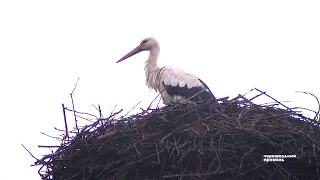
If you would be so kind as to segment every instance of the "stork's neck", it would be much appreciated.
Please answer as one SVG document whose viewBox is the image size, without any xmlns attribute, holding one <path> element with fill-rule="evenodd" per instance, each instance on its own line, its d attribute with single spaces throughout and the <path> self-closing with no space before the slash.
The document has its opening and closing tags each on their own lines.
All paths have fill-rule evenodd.
<svg viewBox="0 0 320 180">
<path fill-rule="evenodd" d="M 152 48 L 151 49 L 149 55 L 149 57 L 146 62 L 145 69 L 145 70 L 150 72 L 151 71 L 157 70 L 158 66 L 157 62 L 160 51 L 160 49 L 159 45 L 157 45 Z"/>
</svg>

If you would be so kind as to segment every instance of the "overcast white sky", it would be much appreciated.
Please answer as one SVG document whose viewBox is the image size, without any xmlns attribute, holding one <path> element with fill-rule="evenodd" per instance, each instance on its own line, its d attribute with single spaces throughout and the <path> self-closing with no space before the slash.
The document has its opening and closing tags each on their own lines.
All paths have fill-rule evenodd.
<svg viewBox="0 0 320 180">
<path fill-rule="evenodd" d="M 38 149 L 37 145 L 52 145 L 56 142 L 40 134 L 41 131 L 53 135 L 59 135 L 52 127 L 64 128 L 61 102 L 70 107 L 70 94 L 78 77 L 81 77 L 74 95 L 77 110 L 98 114 L 91 104 L 100 104 L 105 115 L 117 104 L 117 111 L 121 108 L 126 112 L 141 100 L 140 107 L 144 108 L 152 101 L 156 94 L 145 87 L 143 66 L 148 53 L 141 53 L 119 64 L 114 63 L 133 48 L 137 46 L 144 37 L 153 36 L 159 41 L 161 47 L 160 64 L 175 66 L 193 73 L 202 79 L 211 89 L 216 97 L 235 96 L 246 92 L 255 87 L 264 91 L 281 101 L 293 101 L 290 105 L 316 109 L 317 105 L 313 98 L 302 94 L 295 94 L 297 90 L 311 92 L 320 97 L 319 69 L 320 51 L 320 1 L 273 0 L 265 1 L 250 0 L 204 1 L 144 1 L 136 0 L 124 1 L 119 0 L 111 2 L 103 1 L 0 1 L 0 95 L 1 129 L 0 133 L 2 140 L 0 151 L 2 158 L 0 162 L 1 168 L 0 179 L 40 179 L 37 173 L 39 167 L 33 168 L 29 167 L 34 161 L 22 147 L 21 142 L 38 157 L 49 152 L 45 149 Z M 69 118 L 71 124 L 73 119 Z"/>
</svg>

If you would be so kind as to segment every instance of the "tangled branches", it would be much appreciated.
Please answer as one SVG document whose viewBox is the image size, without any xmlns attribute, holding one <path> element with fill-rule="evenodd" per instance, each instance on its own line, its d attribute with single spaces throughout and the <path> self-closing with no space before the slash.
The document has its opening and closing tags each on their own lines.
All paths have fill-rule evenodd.
<svg viewBox="0 0 320 180">
<path fill-rule="evenodd" d="M 320 131 L 318 121 L 307 118 L 292 109 L 276 107 L 279 103 L 264 105 L 253 104 L 252 100 L 239 95 L 236 99 L 229 100 L 225 99 L 218 104 L 210 102 L 205 102 L 195 105 L 170 106 L 135 115 L 125 118 L 113 119 L 114 115 L 107 118 L 99 118 L 92 124 L 82 128 L 75 136 L 68 139 L 64 139 L 57 151 L 44 157 L 36 162 L 35 165 L 42 165 L 40 172 L 42 179 L 82 179 L 86 180 L 97 179 L 112 179 L 116 180 L 129 179 L 319 179 L 320 141 Z M 295 155 L 296 158 L 286 159 L 282 162 L 263 162 L 263 155 Z M 262 91 L 260 95 L 266 95 Z"/>
</svg>

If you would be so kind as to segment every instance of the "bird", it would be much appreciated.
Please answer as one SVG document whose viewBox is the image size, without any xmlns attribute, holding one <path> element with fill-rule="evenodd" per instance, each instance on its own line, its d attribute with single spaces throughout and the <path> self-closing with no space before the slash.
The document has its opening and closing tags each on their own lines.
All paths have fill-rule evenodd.
<svg viewBox="0 0 320 180">
<path fill-rule="evenodd" d="M 216 100 L 215 96 L 213 94 L 207 85 L 200 79 L 194 75 L 177 68 L 167 66 L 159 67 L 157 63 L 160 51 L 160 46 L 156 39 L 152 37 L 148 37 L 143 39 L 139 45 L 116 62 L 116 64 L 140 52 L 145 51 L 149 51 L 149 56 L 145 63 L 145 69 L 146 80 L 145 82 L 148 88 L 160 93 L 163 104 L 167 105 L 180 104 L 187 104 L 191 103 L 195 104 L 200 101 L 211 100 L 209 99 Z"/>
</svg>

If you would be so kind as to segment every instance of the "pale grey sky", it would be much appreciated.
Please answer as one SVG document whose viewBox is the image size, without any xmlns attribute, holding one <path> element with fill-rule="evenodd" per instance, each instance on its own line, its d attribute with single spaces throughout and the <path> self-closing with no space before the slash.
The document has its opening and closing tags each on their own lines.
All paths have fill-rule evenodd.
<svg viewBox="0 0 320 180">
<path fill-rule="evenodd" d="M 76 110 L 97 113 L 91 104 L 100 104 L 106 116 L 116 103 L 118 108 L 124 108 L 126 112 L 141 100 L 141 107 L 146 107 L 157 94 L 145 88 L 143 67 L 148 53 L 141 53 L 119 64 L 114 63 L 133 48 L 137 46 L 144 37 L 153 36 L 159 41 L 161 47 L 160 64 L 174 66 L 193 73 L 205 81 L 217 97 L 236 96 L 256 87 L 266 91 L 279 100 L 292 100 L 291 106 L 301 106 L 313 109 L 317 108 L 315 100 L 307 95 L 293 93 L 298 90 L 310 92 L 320 96 L 319 70 L 320 50 L 320 1 L 273 0 L 265 1 L 250 0 L 208 1 L 160 1 L 140 0 L 128 1 L 120 0 L 111 2 L 103 1 L 11 1 L 0 1 L 0 101 L 2 130 L 0 134 L 3 139 L 0 154 L 2 154 L 0 179 L 39 179 L 37 172 L 39 167 L 33 168 L 28 167 L 34 161 L 19 144 L 23 143 L 38 157 L 50 151 L 43 149 L 38 149 L 37 145 L 51 145 L 56 142 L 40 134 L 42 132 L 57 135 L 52 126 L 63 128 L 61 102 L 70 107 L 70 94 L 78 77 L 80 82 L 74 95 Z"/>
</svg>

